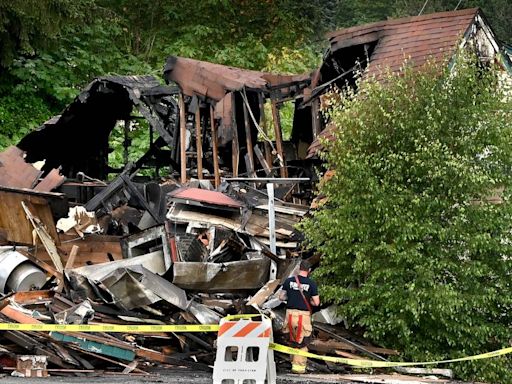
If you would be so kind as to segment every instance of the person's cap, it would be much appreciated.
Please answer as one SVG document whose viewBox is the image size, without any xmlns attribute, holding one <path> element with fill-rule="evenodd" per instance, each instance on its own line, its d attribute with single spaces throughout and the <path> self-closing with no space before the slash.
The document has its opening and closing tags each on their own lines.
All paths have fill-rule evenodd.
<svg viewBox="0 0 512 384">
<path fill-rule="evenodd" d="M 302 271 L 309 271 L 311 267 L 311 265 L 309 261 L 307 260 L 302 260 L 300 264 L 299 270 L 300 269 Z"/>
</svg>

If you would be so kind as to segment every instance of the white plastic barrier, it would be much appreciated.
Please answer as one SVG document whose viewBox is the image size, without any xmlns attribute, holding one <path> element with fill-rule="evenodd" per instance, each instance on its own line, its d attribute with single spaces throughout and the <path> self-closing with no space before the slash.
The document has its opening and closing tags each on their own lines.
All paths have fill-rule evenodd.
<svg viewBox="0 0 512 384">
<path fill-rule="evenodd" d="M 213 384 L 219 384 L 272 384 L 276 384 L 276 371 L 273 350 L 269 349 L 269 344 L 272 340 L 272 324 L 270 319 L 264 318 L 260 321 L 254 321 L 250 319 L 230 320 L 221 319 L 218 335 L 216 356 L 213 373 Z"/>
</svg>

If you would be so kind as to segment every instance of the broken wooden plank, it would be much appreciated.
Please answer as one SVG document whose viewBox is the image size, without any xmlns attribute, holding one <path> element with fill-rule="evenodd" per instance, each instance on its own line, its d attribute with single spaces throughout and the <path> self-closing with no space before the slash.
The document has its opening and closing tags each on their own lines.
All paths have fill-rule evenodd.
<svg viewBox="0 0 512 384">
<path fill-rule="evenodd" d="M 45 248 L 50 256 L 54 265 L 58 272 L 63 273 L 63 268 L 62 261 L 56 246 L 53 240 L 49 234 L 41 220 L 32 213 L 33 207 L 29 208 L 32 205 L 28 202 L 21 201 L 21 204 L 29 220 L 34 228 L 36 234 L 39 238 Z"/>
<path fill-rule="evenodd" d="M 51 300 L 54 296 L 55 292 L 50 290 L 37 290 L 33 291 L 29 291 L 19 292 L 13 293 L 13 297 L 14 301 L 23 305 L 36 304 L 34 303 L 42 302 Z"/>
<path fill-rule="evenodd" d="M 259 148 L 257 144 L 254 148 L 254 152 L 258 160 L 262 166 L 264 171 L 265 171 L 266 176 L 270 177 L 272 173 L 272 172 L 263 154 Z"/>
<path fill-rule="evenodd" d="M 66 262 L 65 269 L 69 269 L 73 268 L 79 249 L 80 248 L 76 245 L 73 245 L 69 254 L 68 258 Z"/>
<path fill-rule="evenodd" d="M 45 192 L 49 192 L 60 186 L 64 182 L 65 178 L 62 174 L 61 176 L 59 169 L 52 169 L 43 179 L 42 181 L 37 184 L 34 188 L 35 191 Z"/>
<path fill-rule="evenodd" d="M 37 182 L 42 172 L 37 169 L 31 164 L 25 162 L 24 157 L 24 151 L 14 146 L 10 146 L 4 151 L 0 153 L 0 185 L 16 188 L 32 188 Z"/>
<path fill-rule="evenodd" d="M 276 279 L 275 280 L 271 280 L 264 285 L 247 303 L 248 307 L 249 305 L 253 306 L 255 305 L 260 308 L 264 302 L 272 295 L 280 284 L 280 280 Z"/>
</svg>

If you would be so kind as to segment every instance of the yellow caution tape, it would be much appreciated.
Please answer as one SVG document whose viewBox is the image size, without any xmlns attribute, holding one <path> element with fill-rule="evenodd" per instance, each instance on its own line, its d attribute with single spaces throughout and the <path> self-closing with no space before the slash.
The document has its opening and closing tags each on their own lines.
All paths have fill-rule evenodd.
<svg viewBox="0 0 512 384">
<path fill-rule="evenodd" d="M 216 324 L 212 325 L 133 325 L 111 324 L 30 324 L 8 323 L 0 323 L 0 331 L 32 331 L 55 332 L 101 332 L 128 333 L 132 332 L 137 333 L 172 332 L 217 332 L 220 326 Z"/>
<path fill-rule="evenodd" d="M 137 325 L 115 324 L 31 324 L 9 323 L 0 323 L 0 331 L 30 331 L 53 332 L 101 332 L 124 333 L 145 333 L 168 332 L 218 332 L 220 326 L 218 324 L 204 325 Z M 474 360 L 486 359 L 506 355 L 512 353 L 512 347 L 505 348 L 490 352 L 471 356 L 454 359 L 424 362 L 393 362 L 343 358 L 341 357 L 320 355 L 274 343 L 270 343 L 269 347 L 275 351 L 292 355 L 299 355 L 305 357 L 312 358 L 335 363 L 339 363 L 364 368 L 376 368 L 399 367 L 442 364 Z M 227 320 L 244 319 L 262 316 L 258 315 L 232 315 L 225 318 Z"/>
<path fill-rule="evenodd" d="M 298 349 L 274 343 L 270 343 L 270 348 L 278 352 L 293 355 L 298 355 L 311 358 L 318 359 L 335 363 L 339 363 L 364 368 L 375 368 L 398 367 L 441 364 L 465 361 L 485 359 L 504 355 L 512 353 L 512 347 L 505 348 L 498 350 L 486 353 L 455 359 L 435 361 L 425 362 L 394 362 L 378 361 L 358 359 L 353 359 L 337 357 L 320 355 L 315 354 Z"/>
</svg>

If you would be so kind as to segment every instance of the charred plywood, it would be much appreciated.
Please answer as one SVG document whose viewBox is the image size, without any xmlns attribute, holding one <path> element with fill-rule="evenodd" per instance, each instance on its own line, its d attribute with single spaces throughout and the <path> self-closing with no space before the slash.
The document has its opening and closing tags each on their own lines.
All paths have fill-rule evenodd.
<svg viewBox="0 0 512 384">
<path fill-rule="evenodd" d="M 39 218 L 46 228 L 51 237 L 56 244 L 60 243 L 55 226 L 54 214 L 57 214 L 62 211 L 64 207 L 67 211 L 67 200 L 64 195 L 55 193 L 45 193 L 29 190 L 0 187 L 0 219 L 0 228 L 5 235 L 7 241 L 23 244 L 33 244 L 33 227 L 26 215 L 21 202 L 30 203 L 34 210 L 34 214 Z M 57 210 L 52 211 L 51 206 L 53 205 Z"/>
<path fill-rule="evenodd" d="M 43 173 L 31 165 L 26 163 L 24 159 L 24 152 L 16 147 L 12 146 L 0 153 L 0 185 L 15 188 L 32 188 L 37 184 L 38 178 Z"/>
<path fill-rule="evenodd" d="M 79 245 L 79 251 L 74 260 L 73 267 L 81 267 L 90 264 L 100 264 L 123 259 L 120 241 L 120 237 L 115 236 L 97 235 L 90 235 L 83 238 L 76 236 L 61 234 L 59 235 L 60 243 L 59 249 L 63 264 L 67 264 L 72 249 L 74 245 Z M 36 254 L 37 258 L 45 262 L 49 263 L 51 260 L 47 252 L 42 247 L 38 247 Z"/>
</svg>

